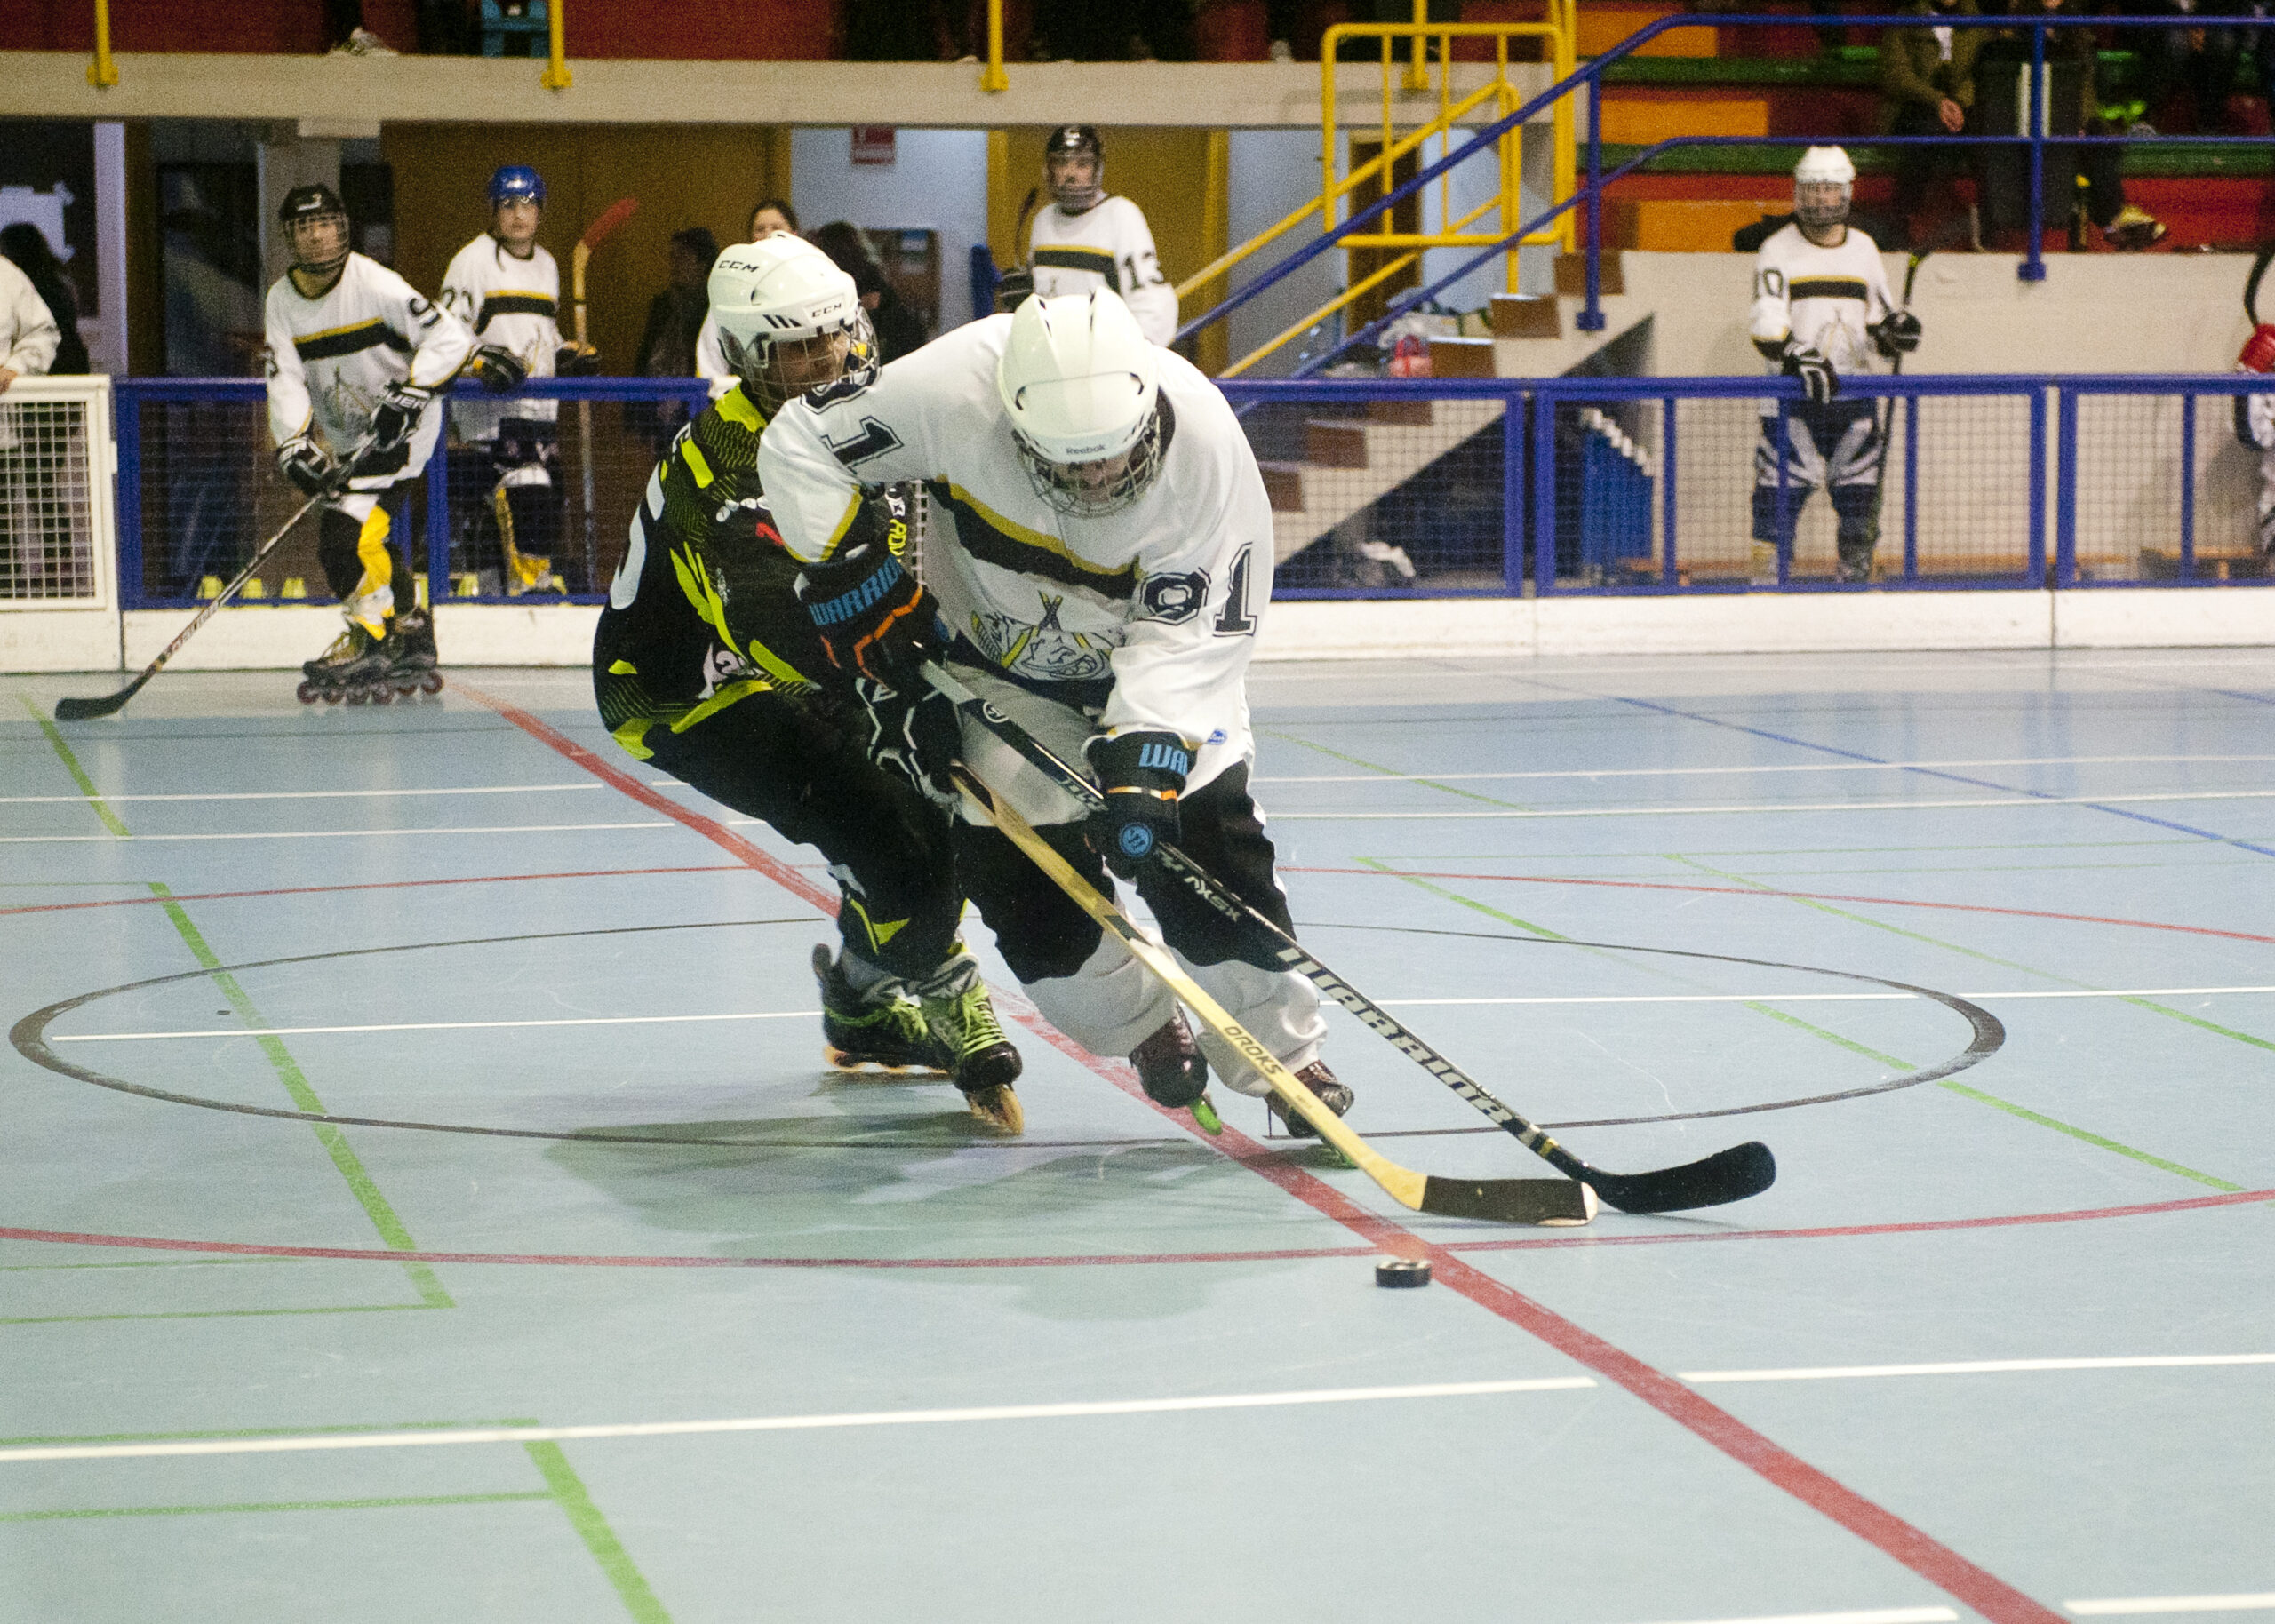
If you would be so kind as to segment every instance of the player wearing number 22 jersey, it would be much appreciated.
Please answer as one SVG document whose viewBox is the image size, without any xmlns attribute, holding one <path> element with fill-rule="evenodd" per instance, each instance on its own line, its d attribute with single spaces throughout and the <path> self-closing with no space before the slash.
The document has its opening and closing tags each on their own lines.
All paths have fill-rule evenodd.
<svg viewBox="0 0 2275 1624">
<path fill-rule="evenodd" d="M 837 660 L 903 692 L 923 692 L 914 660 L 942 652 L 962 679 L 1067 760 L 1087 759 L 1122 822 L 1082 825 L 1083 809 L 974 723 L 955 746 L 1079 870 L 1103 884 L 1100 854 L 1138 885 L 1175 949 L 1218 1001 L 1337 1110 L 1350 1095 L 1315 1060 L 1323 1029 L 1316 991 L 1141 858 L 1159 832 L 1285 927 L 1287 909 L 1248 779 L 1253 748 L 1243 681 L 1269 594 L 1273 557 L 1270 503 L 1245 434 L 1220 391 L 1182 357 L 1148 343 L 1119 297 L 1101 292 L 1029 300 L 1016 313 L 970 323 L 883 369 L 874 383 L 813 392 L 774 418 L 760 447 L 760 469 L 784 545 L 806 564 L 801 588 Z M 1130 1055 L 1156 1101 L 1185 1106 L 1199 1102 L 1207 1073 L 1168 994 L 997 832 L 966 822 L 956 830 L 957 874 L 1028 992 L 1058 1028 L 1099 1055 Z M 932 498 L 921 590 L 904 584 L 871 535 L 862 487 L 921 480 Z M 1265 1093 L 1255 1072 L 1214 1055 L 1233 1087 Z M 896 639 L 913 650 L 894 674 Z"/>
</svg>

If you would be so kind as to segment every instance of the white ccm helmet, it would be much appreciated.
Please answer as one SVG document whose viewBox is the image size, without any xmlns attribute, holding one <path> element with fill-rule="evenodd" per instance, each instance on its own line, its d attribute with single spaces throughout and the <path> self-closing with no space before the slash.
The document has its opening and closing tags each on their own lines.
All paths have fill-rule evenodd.
<svg viewBox="0 0 2275 1624">
<path fill-rule="evenodd" d="M 1010 331 L 997 371 L 998 391 L 1034 489 L 1050 506 L 1071 516 L 1096 517 L 1119 511 L 1138 500 L 1158 474 L 1166 438 L 1159 387 L 1159 352 L 1144 336 L 1119 295 L 1101 290 L 1083 294 L 1026 299 L 1010 318 Z"/>
<path fill-rule="evenodd" d="M 853 280 L 817 247 L 797 235 L 778 235 L 726 249 L 712 266 L 707 286 L 710 310 L 718 325 L 722 355 L 750 391 L 762 413 L 770 419 L 789 399 L 859 368 L 874 369 L 876 346 Z"/>
<path fill-rule="evenodd" d="M 1848 216 L 1856 170 L 1845 150 L 1838 147 L 1811 147 L 1805 151 L 1794 171 L 1794 206 L 1796 218 L 1803 227 L 1826 230 L 1844 225 Z"/>
</svg>

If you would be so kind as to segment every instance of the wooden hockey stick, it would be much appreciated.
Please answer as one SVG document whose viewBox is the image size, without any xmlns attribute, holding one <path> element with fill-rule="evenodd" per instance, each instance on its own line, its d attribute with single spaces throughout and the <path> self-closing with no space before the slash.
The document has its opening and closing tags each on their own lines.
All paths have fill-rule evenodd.
<svg viewBox="0 0 2275 1624">
<path fill-rule="evenodd" d="M 256 551 L 250 561 L 128 686 L 104 698 L 63 697 L 54 706 L 55 720 L 67 721 L 103 718 L 116 713 L 153 678 L 205 622 L 236 594 L 308 513 L 345 489 L 370 443 L 367 438 L 339 463 L 323 488 L 313 495 Z"/>
<path fill-rule="evenodd" d="M 1576 1225 L 1592 1221 L 1598 1206 L 1589 1186 L 1566 1179 L 1475 1181 L 1433 1178 L 1392 1162 L 1365 1142 L 1185 973 L 1169 951 L 1144 935 L 1122 911 L 1100 893 L 970 768 L 959 761 L 951 768 L 955 781 L 977 812 L 1007 836 L 1086 913 L 1115 937 L 1215 1034 L 1266 1080 L 1282 1103 L 1305 1118 L 1332 1147 L 1409 1210 L 1510 1223 Z"/>
<path fill-rule="evenodd" d="M 1235 895 L 1171 843 L 1161 843 L 1155 852 L 1165 871 L 1217 913 L 1268 941 L 1276 958 L 1291 971 L 1303 976 L 1474 1108 L 1560 1171 L 1594 1188 L 1612 1206 L 1632 1214 L 1686 1210 L 1744 1199 L 1769 1187 L 1776 1176 L 1775 1158 L 1766 1145 L 1751 1141 L 1688 1164 L 1633 1174 L 1616 1174 L 1594 1167 L 1565 1149 L 1494 1095 L 1407 1026 L 1316 959 L 1306 948 Z M 939 665 L 926 666 L 927 680 L 964 715 L 1017 752 L 1088 809 L 1104 803 L 1097 786 L 1018 724 L 964 686 Z"/>
<path fill-rule="evenodd" d="M 587 303 L 587 270 L 591 256 L 601 242 L 629 219 L 640 204 L 636 197 L 627 196 L 611 204 L 595 219 L 578 242 L 572 252 L 572 287 L 574 333 L 580 352 L 588 348 Z M 581 491 L 587 590 L 602 590 L 597 578 L 597 540 L 591 404 L 589 401 L 578 402 L 580 448 Z"/>
</svg>

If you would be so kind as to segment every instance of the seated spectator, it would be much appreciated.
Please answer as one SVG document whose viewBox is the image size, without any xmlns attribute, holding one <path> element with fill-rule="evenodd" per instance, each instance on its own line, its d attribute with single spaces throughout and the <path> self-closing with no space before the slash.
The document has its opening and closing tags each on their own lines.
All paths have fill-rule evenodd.
<svg viewBox="0 0 2275 1624">
<path fill-rule="evenodd" d="M 922 319 L 908 306 L 890 283 L 863 232 L 849 222 L 838 220 L 818 227 L 810 239 L 842 270 L 852 278 L 878 338 L 882 362 L 889 363 L 930 342 Z"/>
<path fill-rule="evenodd" d="M 2075 175 L 2085 178 L 2087 217 L 2112 247 L 2125 252 L 2147 249 L 2168 234 L 2166 227 L 2145 211 L 2127 203 L 2121 173 L 2124 148 L 2113 145 L 2047 148 L 2042 193 L 2047 222 L 2057 226 L 2070 218 Z M 2098 51 L 2093 28 L 2071 27 L 2047 30 L 2048 92 L 2064 103 L 2048 107 L 2048 128 L 2052 134 L 2106 134 L 2108 127 L 2100 116 L 2096 75 Z M 2027 229 L 2027 150 L 1984 148 L 1984 227 L 1986 234 L 2011 234 Z M 2002 30 L 1982 48 L 1975 69 L 1988 98 L 1994 70 L 2008 88 L 2026 82 L 2011 76 L 2026 71 L 2033 52 L 2029 32 Z M 2072 17 L 2083 14 L 2082 0 L 2036 0 L 2037 7 L 2047 16 Z M 2030 0 L 2024 0 L 2013 15 L 2029 15 Z M 2020 120 L 2009 120 L 2000 127 L 2019 129 Z"/>
<path fill-rule="evenodd" d="M 1976 98 L 1974 66 L 1983 41 L 1983 29 L 1952 27 L 1944 19 L 1979 15 L 1976 0 L 1913 0 L 1906 10 L 1937 26 L 1887 30 L 1880 44 L 1880 76 L 1888 133 L 1905 137 L 1974 134 L 1970 121 Z M 1919 245 L 1911 218 L 1920 211 L 1931 183 L 1955 167 L 1955 156 L 1981 184 L 1981 166 L 1974 156 L 1979 148 L 1906 146 L 1899 148 L 1893 208 L 1904 229 L 1906 248 Z"/>
<path fill-rule="evenodd" d="M 68 279 L 43 233 L 31 223 L 20 221 L 0 229 L 0 253 L 23 273 L 49 313 L 58 334 L 58 344 L 52 361 L 44 370 L 53 375 L 84 375 L 90 370 L 89 354 L 76 329 L 76 299 Z"/>
<path fill-rule="evenodd" d="M 2143 75 L 2142 95 L 2146 117 L 2174 123 L 2168 105 L 2183 87 L 2188 92 L 2196 133 L 2220 133 L 2224 125 L 2226 104 L 2242 50 L 2254 42 L 2244 36 L 2263 31 L 2213 26 L 2212 20 L 2250 12 L 2248 0 L 2140 0 L 2123 8 L 2139 15 L 2168 15 L 2183 26 L 2166 29 L 2125 29 L 2122 43 L 2140 58 Z M 2144 133 L 2157 133 L 2153 127 L 2135 126 Z"/>
</svg>

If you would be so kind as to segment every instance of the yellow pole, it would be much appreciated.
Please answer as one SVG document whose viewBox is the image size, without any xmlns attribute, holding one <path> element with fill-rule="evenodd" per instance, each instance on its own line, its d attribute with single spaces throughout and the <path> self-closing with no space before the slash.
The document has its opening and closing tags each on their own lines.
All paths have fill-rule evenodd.
<svg viewBox="0 0 2275 1624">
<path fill-rule="evenodd" d="M 1413 36 L 1408 72 L 1401 88 L 1411 92 L 1425 92 L 1429 83 L 1425 66 L 1425 39 L 1418 31 Z M 1427 0 L 1413 0 L 1413 22 L 1418 28 L 1427 24 Z"/>
<path fill-rule="evenodd" d="M 548 25 L 549 46 L 549 65 L 541 76 L 541 84 L 546 88 L 557 91 L 570 88 L 573 78 L 565 60 L 563 0 L 546 0 Z"/>
<path fill-rule="evenodd" d="M 87 71 L 88 83 L 98 89 L 114 86 L 118 83 L 118 73 L 111 52 L 108 0 L 94 0 L 95 49 L 93 60 Z"/>
<path fill-rule="evenodd" d="M 988 0 L 988 53 L 981 81 L 981 89 L 986 92 L 1001 92 L 1008 90 L 1009 83 L 1003 62 L 1002 22 L 1002 0 Z"/>
<path fill-rule="evenodd" d="M 1225 257 L 1228 243 L 1229 131 L 1215 127 L 1208 131 L 1202 208 L 1203 251 L 1210 255 L 1212 262 Z M 1196 361 L 1205 373 L 1219 373 L 1230 357 L 1227 323 L 1220 321 L 1197 335 Z M 1207 295 L 1201 301 L 1203 306 L 1224 291 L 1224 283 L 1210 283 Z"/>
</svg>

